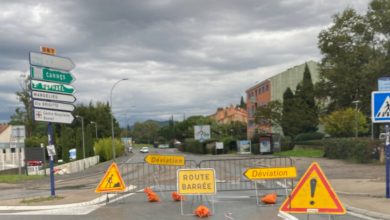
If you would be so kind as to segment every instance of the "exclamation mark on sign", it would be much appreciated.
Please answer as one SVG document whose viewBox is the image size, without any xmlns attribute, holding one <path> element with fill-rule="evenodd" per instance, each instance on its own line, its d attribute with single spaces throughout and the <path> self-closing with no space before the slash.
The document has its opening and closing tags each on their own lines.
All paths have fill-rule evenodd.
<svg viewBox="0 0 390 220">
<path fill-rule="evenodd" d="M 317 180 L 313 178 L 313 179 L 310 180 L 311 197 L 313 200 L 315 192 L 316 188 Z M 316 203 L 313 201 L 314 200 L 310 201 L 310 205 L 314 205 Z"/>
</svg>

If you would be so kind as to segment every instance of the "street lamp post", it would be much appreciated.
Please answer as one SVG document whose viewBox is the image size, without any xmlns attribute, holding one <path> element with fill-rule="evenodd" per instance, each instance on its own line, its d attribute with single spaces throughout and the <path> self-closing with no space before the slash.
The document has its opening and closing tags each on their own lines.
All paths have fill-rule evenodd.
<svg viewBox="0 0 390 220">
<path fill-rule="evenodd" d="M 111 121 L 112 137 L 112 147 L 113 159 L 115 162 L 116 155 L 114 143 L 114 122 L 113 117 L 114 119 L 113 113 L 113 109 L 112 94 L 113 90 L 116 85 L 122 81 L 128 80 L 128 78 L 124 78 L 119 80 L 112 86 L 110 93 L 110 97 L 111 111 Z"/>
<path fill-rule="evenodd" d="M 94 124 L 95 128 L 95 138 L 97 139 L 98 138 L 97 129 L 97 123 L 93 121 L 89 122 L 92 124 Z"/>
<path fill-rule="evenodd" d="M 359 137 L 358 136 L 358 126 L 359 128 L 358 121 L 358 105 L 360 102 L 360 100 L 356 100 L 351 103 L 355 104 L 355 138 Z"/>
<path fill-rule="evenodd" d="M 81 119 L 82 129 L 82 139 L 83 155 L 83 159 L 85 159 L 85 144 L 84 129 L 84 118 L 82 116 L 76 115 L 76 118 L 80 118 Z"/>
</svg>

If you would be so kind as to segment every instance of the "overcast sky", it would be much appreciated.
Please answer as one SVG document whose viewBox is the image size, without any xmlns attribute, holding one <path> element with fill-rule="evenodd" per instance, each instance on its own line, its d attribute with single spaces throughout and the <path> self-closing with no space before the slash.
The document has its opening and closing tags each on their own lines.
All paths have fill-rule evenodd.
<svg viewBox="0 0 390 220">
<path fill-rule="evenodd" d="M 16 0 L 0 0 L 0 122 L 7 122 L 20 104 L 15 94 L 20 88 L 21 75 L 29 73 L 28 51 L 39 51 L 39 47 L 43 45 L 56 48 L 58 56 L 70 57 L 77 66 L 72 72 L 77 79 L 74 84 L 77 90 L 77 103 L 108 102 L 110 91 L 115 82 L 123 78 L 130 78 L 118 84 L 113 91 L 113 112 L 122 125 L 148 119 L 167 120 L 172 114 L 177 121 L 192 115 L 208 115 L 214 113 L 217 108 L 239 103 L 240 97 L 245 95 L 245 90 L 256 83 L 285 70 L 309 60 L 318 61 L 322 58 L 316 43 L 319 32 L 331 24 L 333 15 L 350 6 L 363 14 L 368 6 L 369 0 L 252 0 L 141 0 L 68 0 L 64 1 Z"/>
</svg>

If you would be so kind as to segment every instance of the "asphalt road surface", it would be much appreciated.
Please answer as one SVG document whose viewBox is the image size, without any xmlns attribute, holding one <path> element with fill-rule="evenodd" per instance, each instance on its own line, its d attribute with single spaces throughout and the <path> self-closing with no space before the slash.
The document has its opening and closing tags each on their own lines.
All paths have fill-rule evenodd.
<svg viewBox="0 0 390 220">
<path fill-rule="evenodd" d="M 263 219 L 267 220 L 280 219 L 277 215 L 281 200 L 276 205 L 264 206 L 256 204 L 256 196 L 254 190 L 238 191 L 221 191 L 215 196 L 202 197 L 188 196 L 183 203 L 172 201 L 170 192 L 157 192 L 162 201 L 155 203 L 149 203 L 143 192 L 126 194 L 119 198 L 105 205 L 77 207 L 78 208 L 66 208 L 60 212 L 53 210 L 49 210 L 33 211 L 16 214 L 16 211 L 0 212 L 0 219 L 26 219 L 30 220 L 41 219 L 54 219 L 58 220 L 65 219 L 161 219 L 174 220 L 177 219 L 197 219 L 192 213 L 198 205 L 203 204 L 210 208 L 213 213 L 208 219 Z M 61 190 L 71 190 L 71 188 L 65 188 L 70 185 L 94 189 L 106 169 L 107 164 L 103 164 L 90 169 L 84 172 L 76 174 L 56 177 L 58 182 L 57 187 Z M 120 158 L 118 162 L 124 162 L 135 163 L 143 161 L 145 155 L 136 151 L 133 154 Z M 329 219 L 329 215 L 294 215 L 300 219 L 321 220 Z M 348 220 L 371 219 L 348 214 L 341 216 L 336 216 L 335 219 L 344 220 Z M 159 150 L 157 149 L 151 149 L 151 153 L 160 153 L 164 154 L 177 153 L 170 149 Z M 205 158 L 204 156 L 192 155 L 187 155 L 186 160 L 193 160 L 198 162 Z M 0 197 L 13 196 L 16 198 L 20 196 L 16 190 L 5 192 Z M 41 195 L 42 189 L 31 190 L 31 195 Z M 39 185 L 42 183 L 38 182 L 33 184 Z"/>
</svg>

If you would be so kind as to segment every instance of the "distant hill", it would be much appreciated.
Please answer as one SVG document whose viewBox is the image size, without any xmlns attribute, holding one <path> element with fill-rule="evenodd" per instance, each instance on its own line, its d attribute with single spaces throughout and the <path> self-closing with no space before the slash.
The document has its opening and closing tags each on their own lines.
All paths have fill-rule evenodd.
<svg viewBox="0 0 390 220">
<path fill-rule="evenodd" d="M 159 127 L 167 126 L 169 125 L 169 121 L 171 120 L 161 121 L 153 120 L 149 119 L 151 120 L 147 120 L 141 123 L 150 122 L 157 124 Z M 134 128 L 132 127 L 135 125 L 133 125 L 129 127 L 130 130 Z"/>
</svg>

